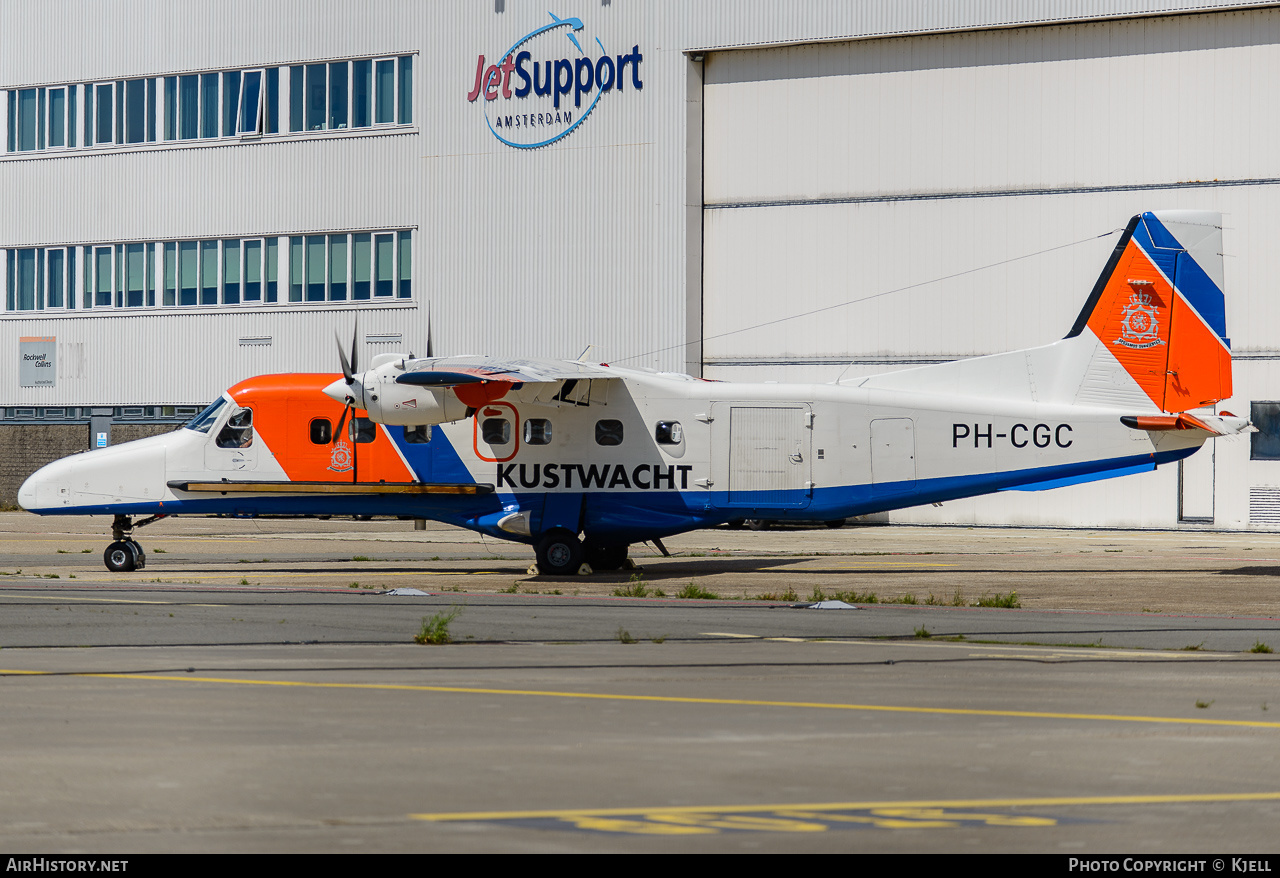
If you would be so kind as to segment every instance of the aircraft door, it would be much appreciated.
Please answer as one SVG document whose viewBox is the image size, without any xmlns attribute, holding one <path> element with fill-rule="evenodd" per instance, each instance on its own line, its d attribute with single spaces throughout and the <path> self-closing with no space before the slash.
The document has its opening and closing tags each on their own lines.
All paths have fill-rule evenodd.
<svg viewBox="0 0 1280 878">
<path fill-rule="evenodd" d="M 871 434 L 871 459 L 872 481 L 880 494 L 910 493 L 916 491 L 916 469 L 913 420 L 909 418 L 872 419 L 870 426 Z"/>
<path fill-rule="evenodd" d="M 750 508 L 803 508 L 808 506 L 812 497 L 811 428 L 812 414 L 809 404 L 744 403 L 713 405 L 712 440 L 713 482 L 718 489 L 713 495 L 723 506 Z"/>
<path fill-rule="evenodd" d="M 233 473 L 251 471 L 257 468 L 257 446 L 262 443 L 255 442 L 252 408 L 237 408 L 213 434 L 205 447 L 205 465 L 208 470 Z"/>
</svg>

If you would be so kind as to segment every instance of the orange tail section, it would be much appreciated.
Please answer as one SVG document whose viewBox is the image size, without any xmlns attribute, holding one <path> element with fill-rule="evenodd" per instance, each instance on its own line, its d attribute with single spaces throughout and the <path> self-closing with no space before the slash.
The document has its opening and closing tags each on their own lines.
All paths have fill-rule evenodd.
<svg viewBox="0 0 1280 878">
<path fill-rule="evenodd" d="M 1130 222 L 1069 337 L 1091 331 L 1161 411 L 1172 413 L 1213 405 L 1232 394 L 1231 359 L 1225 324 L 1220 215 L 1206 212 L 1174 211 L 1136 215 Z"/>
</svg>

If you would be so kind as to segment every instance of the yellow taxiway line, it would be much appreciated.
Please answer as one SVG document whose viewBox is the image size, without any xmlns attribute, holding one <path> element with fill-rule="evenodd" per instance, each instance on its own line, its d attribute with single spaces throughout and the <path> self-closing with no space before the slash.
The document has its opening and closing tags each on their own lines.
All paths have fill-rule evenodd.
<svg viewBox="0 0 1280 878">
<path fill-rule="evenodd" d="M 542 818 L 571 818 L 601 816 L 625 816 L 739 814 L 852 811 L 884 811 L 891 810 L 1000 808 L 1099 805 L 1129 805 L 1246 802 L 1280 800 L 1280 791 L 1249 793 L 1175 794 L 1054 797 L 1020 797 L 987 799 L 897 800 L 830 803 L 798 803 L 708 806 L 660 806 L 648 808 L 610 808 L 513 811 L 421 813 L 408 815 L 414 819 L 436 822 L 500 820 Z"/>
<path fill-rule="evenodd" d="M 1221 727 L 1280 729 L 1280 722 L 1202 718 L 983 709 L 861 704 L 851 703 L 790 701 L 558 691 L 379 683 L 347 683 L 292 680 L 261 680 L 183 675 L 131 674 L 85 672 L 60 675 L 103 679 L 166 682 L 378 691 L 401 691 L 448 694 L 533 697 L 722 706 L 766 707 L 922 714 L 927 715 L 1079 720 L 1083 721 L 1191 725 Z M 51 674 L 55 672 L 12 671 L 0 668 L 0 674 Z"/>
</svg>

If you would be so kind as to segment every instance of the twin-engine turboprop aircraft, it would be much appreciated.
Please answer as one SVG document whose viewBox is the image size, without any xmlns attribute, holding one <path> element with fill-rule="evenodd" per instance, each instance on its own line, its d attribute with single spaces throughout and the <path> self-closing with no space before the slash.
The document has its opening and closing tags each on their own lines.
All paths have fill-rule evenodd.
<svg viewBox="0 0 1280 878">
<path fill-rule="evenodd" d="M 1074 326 L 1064 339 L 1042 347 L 823 385 L 739 384 L 583 362 L 379 355 L 359 374 L 340 351 L 344 375 L 274 374 L 239 382 L 181 430 L 56 461 L 33 474 L 20 489 L 20 505 L 37 514 L 114 514 L 106 565 L 114 571 L 144 566 L 143 549 L 130 537 L 135 517 L 199 513 L 397 515 L 431 519 L 534 545 L 539 571 L 556 575 L 623 566 L 630 544 L 743 518 L 827 520 L 1005 490 L 1037 490 L 1144 471 L 1189 456 L 1208 438 L 1249 430 L 1247 420 L 1228 414 L 1192 414 L 1231 396 L 1231 361 L 1225 327 L 1220 217 L 1210 212 L 1143 213 L 1131 220 Z"/>
</svg>

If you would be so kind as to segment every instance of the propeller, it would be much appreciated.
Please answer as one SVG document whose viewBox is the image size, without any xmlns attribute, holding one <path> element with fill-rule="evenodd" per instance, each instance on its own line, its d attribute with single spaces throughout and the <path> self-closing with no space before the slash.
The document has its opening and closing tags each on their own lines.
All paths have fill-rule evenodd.
<svg viewBox="0 0 1280 878">
<path fill-rule="evenodd" d="M 349 416 L 355 407 L 358 393 L 362 398 L 362 388 L 358 389 L 355 371 L 358 367 L 358 314 L 353 329 L 350 360 L 349 361 L 343 349 L 343 345 L 335 329 L 335 340 L 338 346 L 338 353 L 346 389 L 344 409 L 339 422 L 331 437 L 331 445 L 337 445 L 340 441 Z M 351 435 L 353 481 L 357 481 L 358 467 L 355 436 Z M 351 423 L 354 425 L 354 416 Z"/>
</svg>

